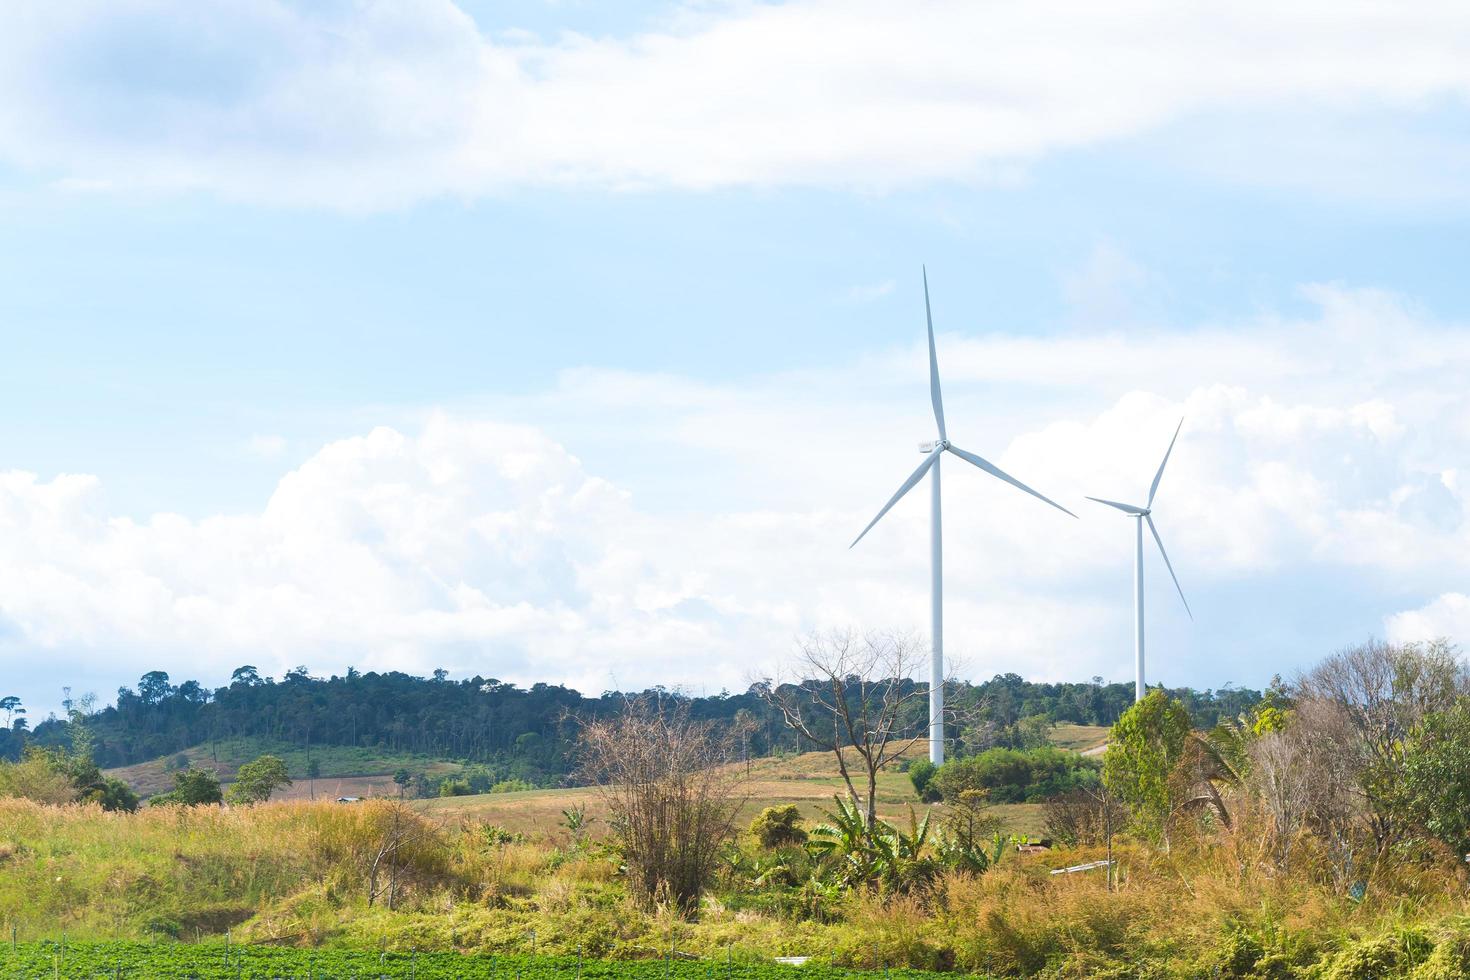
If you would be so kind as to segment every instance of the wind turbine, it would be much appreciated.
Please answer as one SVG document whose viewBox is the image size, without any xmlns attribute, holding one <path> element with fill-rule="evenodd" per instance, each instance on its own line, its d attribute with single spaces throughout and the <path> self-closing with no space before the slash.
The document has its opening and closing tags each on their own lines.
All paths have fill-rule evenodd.
<svg viewBox="0 0 1470 980">
<path fill-rule="evenodd" d="M 939 439 L 920 444 L 919 450 L 928 455 L 849 547 L 855 546 L 901 498 L 932 470 L 931 491 L 931 558 L 932 652 L 929 697 L 930 760 L 937 766 L 944 762 L 944 690 L 942 624 L 942 555 L 940 457 L 946 451 L 1075 518 L 1075 514 L 1022 483 L 981 457 L 954 446 L 947 440 L 925 268 L 923 275 L 928 336 L 931 398 Z"/>
<path fill-rule="evenodd" d="M 1136 701 L 1141 701 L 1146 694 L 1144 674 L 1145 644 L 1144 633 L 1143 550 L 1143 525 L 1147 524 L 1188 614 L 1192 621 L 1192 614 L 1151 516 L 1153 503 L 1165 468 L 1182 425 L 1182 418 L 1151 484 L 1146 504 L 1141 507 L 1094 497 L 1086 498 L 1118 510 L 1133 517 L 1136 524 L 1135 547 L 1135 619 Z"/>
</svg>

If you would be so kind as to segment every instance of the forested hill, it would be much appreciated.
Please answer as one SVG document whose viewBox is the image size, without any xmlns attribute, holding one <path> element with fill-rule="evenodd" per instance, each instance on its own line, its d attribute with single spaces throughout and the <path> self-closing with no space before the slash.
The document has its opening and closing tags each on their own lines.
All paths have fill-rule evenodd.
<svg viewBox="0 0 1470 980">
<path fill-rule="evenodd" d="M 491 678 L 448 679 L 442 670 L 427 679 L 402 673 L 349 672 L 328 678 L 311 677 L 303 666 L 277 681 L 248 666 L 235 670 L 229 685 L 212 690 L 193 680 L 175 684 L 163 671 L 144 674 L 135 689 L 120 688 L 115 704 L 85 716 L 95 740 L 96 762 L 105 767 L 133 764 L 217 740 L 252 737 L 301 745 L 351 745 L 479 763 L 516 761 L 516 769 L 549 782 L 568 771 L 574 715 L 589 715 L 617 709 L 625 695 L 608 692 L 592 699 L 564 686 L 541 684 L 523 688 Z M 978 685 L 958 683 L 947 699 L 957 714 L 952 733 L 966 749 L 1018 743 L 1043 720 L 1109 726 L 1132 701 L 1132 684 L 1074 683 L 1040 684 L 1006 673 Z M 804 748 L 754 692 L 689 698 L 691 713 L 698 718 L 742 723 L 750 755 Z M 1259 700 L 1259 692 L 1242 689 L 1201 692 L 1185 689 L 1170 692 L 1185 702 L 1197 726 L 1208 727 Z M 48 719 L 26 733 L 23 720 L 0 732 L 0 755 L 15 757 L 29 740 L 50 745 L 68 738 L 66 723 Z M 916 699 L 911 724 L 917 734 L 924 726 L 922 699 Z M 680 697 L 659 689 L 661 697 Z"/>
</svg>

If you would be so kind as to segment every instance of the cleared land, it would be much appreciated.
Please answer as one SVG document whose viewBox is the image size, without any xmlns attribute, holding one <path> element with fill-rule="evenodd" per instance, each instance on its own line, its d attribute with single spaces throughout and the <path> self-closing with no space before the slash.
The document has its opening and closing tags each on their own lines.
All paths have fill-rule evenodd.
<svg viewBox="0 0 1470 980">
<path fill-rule="evenodd" d="M 324 745 L 307 748 L 303 745 L 258 738 L 241 738 L 207 743 L 139 764 L 107 770 L 107 774 L 123 780 L 143 796 L 172 790 L 179 756 L 187 757 L 190 766 L 214 770 L 226 784 L 232 781 L 240 766 L 266 753 L 282 757 L 296 784 L 275 796 L 281 799 L 307 799 L 312 791 L 305 776 L 309 756 L 319 764 L 322 775 L 315 780 L 315 797 L 358 796 L 396 796 L 398 791 L 391 775 L 402 767 L 431 776 L 442 776 L 458 770 L 458 764 L 433 757 L 348 746 Z"/>
<path fill-rule="evenodd" d="M 745 800 L 739 819 L 744 825 L 767 806 L 795 803 L 806 820 L 822 820 L 822 811 L 833 808 L 833 796 L 846 792 L 832 754 L 815 752 L 786 757 L 752 760 L 748 768 L 737 764 L 734 775 L 746 775 Z M 606 829 L 605 808 L 596 789 L 574 788 L 440 798 L 419 802 L 426 812 L 441 816 L 462 816 L 496 824 L 509 831 L 531 836 L 548 834 L 562 823 L 564 810 L 581 805 L 598 821 L 592 827 L 593 833 Z M 919 799 L 906 772 L 886 771 L 879 775 L 878 809 L 881 816 L 890 821 L 907 821 L 910 808 L 921 817 L 926 806 Z M 1042 804 L 1001 804 L 992 808 L 1007 832 L 1039 836 L 1043 830 Z M 908 753 L 913 759 L 927 756 L 927 742 L 920 742 Z"/>
</svg>

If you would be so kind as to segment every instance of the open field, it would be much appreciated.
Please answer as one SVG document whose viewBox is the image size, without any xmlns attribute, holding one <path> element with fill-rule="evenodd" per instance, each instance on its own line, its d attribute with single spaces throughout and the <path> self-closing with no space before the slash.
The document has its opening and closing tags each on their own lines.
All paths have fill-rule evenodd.
<svg viewBox="0 0 1470 980">
<path fill-rule="evenodd" d="M 822 811 L 833 807 L 833 796 L 846 793 L 832 754 L 813 752 L 793 756 L 752 760 L 749 766 L 734 765 L 735 776 L 746 776 L 745 799 L 738 821 L 742 827 L 767 806 L 795 803 L 806 821 L 822 822 Z M 595 836 L 606 828 L 606 812 L 598 792 L 590 787 L 440 798 L 416 802 L 427 814 L 470 818 L 499 825 L 509 831 L 529 835 L 544 834 L 562 824 L 563 810 L 582 805 L 597 821 L 591 829 Z M 879 774 L 879 815 L 892 822 L 906 822 L 911 808 L 922 817 L 925 808 L 906 773 L 890 770 Z M 1044 830 L 1041 804 L 1000 804 L 992 808 L 1007 833 L 1040 836 Z M 913 759 L 927 756 L 927 741 L 919 741 L 906 755 Z"/>
<path fill-rule="evenodd" d="M 310 791 L 306 779 L 308 752 L 304 745 L 257 738 L 240 738 L 204 743 L 176 753 L 134 765 L 106 770 L 107 774 L 121 779 L 143 796 L 172 790 L 176 758 L 181 755 L 187 757 L 191 766 L 213 769 L 226 784 L 231 781 L 240 766 L 264 754 L 277 755 L 285 761 L 296 785 L 280 793 L 280 799 L 308 799 Z M 316 797 L 346 795 L 398 795 L 390 776 L 401 767 L 433 776 L 446 774 L 459 768 L 454 763 L 428 756 L 351 746 L 321 745 L 311 747 L 309 756 L 319 764 L 322 775 L 316 781 Z"/>
<path fill-rule="evenodd" d="M 1050 742 L 1058 747 L 1087 754 L 1093 754 L 1087 750 L 1099 749 L 1105 746 L 1109 730 L 1106 726 L 1081 725 L 1066 723 L 1054 725 L 1048 736 Z"/>
</svg>

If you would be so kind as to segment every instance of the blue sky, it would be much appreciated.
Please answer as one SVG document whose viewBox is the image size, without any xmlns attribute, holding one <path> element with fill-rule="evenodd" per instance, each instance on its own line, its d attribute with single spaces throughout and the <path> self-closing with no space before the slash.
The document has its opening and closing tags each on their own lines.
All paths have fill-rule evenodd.
<svg viewBox="0 0 1470 980">
<path fill-rule="evenodd" d="M 986 8 L 967 5 L 446 3 L 261 3 L 109 5 L 0 16 L 0 261 L 0 686 L 50 706 L 62 684 L 106 694 L 154 665 L 216 684 L 236 665 L 433 669 L 600 687 L 654 683 L 737 687 L 813 627 L 921 628 L 926 610 L 924 498 L 909 500 L 854 554 L 844 547 L 914 464 L 913 443 L 928 437 L 918 266 L 929 266 L 952 436 L 1057 497 L 1139 495 L 1180 415 L 1187 425 L 1160 498 L 1160 525 L 1198 618 L 1190 624 L 1152 566 L 1150 632 L 1160 680 L 1258 685 L 1357 638 L 1469 634 L 1466 385 L 1470 24 L 1454 6 L 1396 13 L 1348 4 L 1301 10 L 1187 16 L 1144 2 L 1097 22 L 1085 7 Z M 1068 528 L 968 473 L 946 480 L 951 638 L 967 677 L 1007 670 L 1046 679 L 1128 676 L 1130 529 L 1104 512 Z"/>
</svg>

